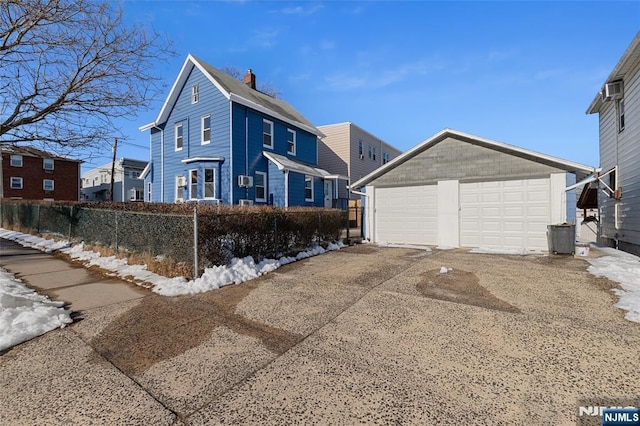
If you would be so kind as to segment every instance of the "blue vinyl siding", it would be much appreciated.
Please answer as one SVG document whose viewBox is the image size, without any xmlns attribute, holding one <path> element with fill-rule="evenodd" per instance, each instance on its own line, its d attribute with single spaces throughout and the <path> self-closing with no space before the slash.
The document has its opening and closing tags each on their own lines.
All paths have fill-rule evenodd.
<svg viewBox="0 0 640 426">
<path fill-rule="evenodd" d="M 177 100 L 170 113 L 164 128 L 164 202 L 174 202 L 176 193 L 176 176 L 184 176 L 188 178 L 188 172 L 192 169 L 199 169 L 198 191 L 200 199 L 202 194 L 203 178 L 202 170 L 206 167 L 212 167 L 216 169 L 216 195 L 225 202 L 229 203 L 230 174 L 229 113 L 230 103 L 224 96 L 198 69 L 194 68 L 181 91 Z M 202 146 L 201 125 L 201 117 L 209 113 L 211 117 L 211 143 Z M 181 160 L 194 157 L 224 157 L 224 162 L 213 166 L 209 163 L 196 163 L 184 164 Z M 175 124 L 183 123 L 183 148 L 180 152 L 175 150 Z M 196 104 L 191 104 L 191 89 L 194 84 L 198 84 L 199 100 Z M 154 143 L 153 162 L 161 161 L 160 149 Z M 156 200 L 155 193 L 160 194 L 160 189 L 153 183 L 154 201 Z M 153 182 L 160 181 L 161 177 L 153 175 Z M 160 172 L 160 167 L 154 169 L 156 174 Z M 189 197 L 185 194 L 185 200 Z"/>
<path fill-rule="evenodd" d="M 268 185 L 268 194 L 274 194 L 274 204 L 284 206 L 284 175 L 281 179 L 275 177 L 274 173 L 284 174 L 275 167 L 270 167 L 263 153 L 265 151 L 287 156 L 297 161 L 316 166 L 317 156 L 317 139 L 315 135 L 239 104 L 234 103 L 232 108 L 233 112 L 233 167 L 234 190 L 233 203 L 238 203 L 239 198 L 255 199 L 255 188 L 239 188 L 235 180 L 240 175 L 255 176 L 256 171 L 268 173 L 268 182 L 278 182 L 283 184 L 274 186 Z M 273 149 L 263 146 L 263 119 L 273 122 Z M 287 153 L 287 129 L 296 130 L 296 156 Z M 304 190 L 301 201 L 290 189 L 289 206 L 313 204 L 304 201 Z M 314 196 L 317 201 L 317 193 L 316 185 L 322 185 L 321 179 L 317 179 L 321 182 L 314 182 Z"/>
<path fill-rule="evenodd" d="M 174 203 L 176 198 L 176 176 L 184 176 L 187 180 L 187 188 L 180 194 L 185 200 L 189 199 L 190 170 L 198 170 L 197 197 L 203 199 L 204 168 L 214 168 L 216 172 L 215 180 L 216 197 L 225 203 L 237 204 L 240 199 L 255 200 L 255 187 L 241 189 L 236 182 L 239 175 L 247 175 L 255 178 L 256 170 L 267 174 L 266 203 L 285 206 L 285 175 L 269 162 L 263 154 L 263 150 L 286 156 L 298 162 L 313 166 L 317 166 L 317 136 L 266 114 L 230 101 L 225 96 L 198 67 L 194 67 L 186 78 L 184 85 L 177 88 L 177 97 L 166 117 L 166 121 L 151 129 L 151 169 L 145 180 L 145 200 L 148 184 L 152 183 L 152 201 Z M 304 176 L 291 172 L 293 186 L 289 190 L 288 206 L 305 205 L 323 205 L 322 179 L 314 178 L 314 202 L 305 202 L 304 197 Z M 263 118 L 273 122 L 273 148 L 263 148 Z M 211 143 L 202 145 L 202 116 L 210 115 Z M 287 152 L 288 128 L 296 132 L 296 154 L 292 155 Z M 182 150 L 175 151 L 175 125 L 182 122 Z M 199 97 L 197 104 L 191 103 L 192 87 L 197 84 Z M 214 163 L 205 157 L 222 157 L 223 161 Z"/>
</svg>

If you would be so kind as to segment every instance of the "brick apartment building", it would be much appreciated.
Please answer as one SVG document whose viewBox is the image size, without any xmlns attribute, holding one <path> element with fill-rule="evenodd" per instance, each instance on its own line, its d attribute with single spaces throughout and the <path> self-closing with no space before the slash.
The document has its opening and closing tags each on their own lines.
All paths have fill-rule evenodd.
<svg viewBox="0 0 640 426">
<path fill-rule="evenodd" d="M 1 176 L 0 196 L 4 198 L 41 200 L 54 201 L 78 201 L 80 197 L 80 169 L 81 161 L 62 157 L 30 147 L 11 145 L 1 146 L 0 176 Z"/>
</svg>

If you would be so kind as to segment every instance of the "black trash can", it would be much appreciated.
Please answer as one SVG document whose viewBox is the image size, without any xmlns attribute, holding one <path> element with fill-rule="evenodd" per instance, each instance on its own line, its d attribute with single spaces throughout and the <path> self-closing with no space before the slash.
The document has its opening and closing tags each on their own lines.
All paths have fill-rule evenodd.
<svg viewBox="0 0 640 426">
<path fill-rule="evenodd" d="M 565 224 L 549 225 L 547 226 L 548 230 L 547 232 L 549 253 L 558 254 L 573 254 L 575 251 L 575 224 Z"/>
</svg>

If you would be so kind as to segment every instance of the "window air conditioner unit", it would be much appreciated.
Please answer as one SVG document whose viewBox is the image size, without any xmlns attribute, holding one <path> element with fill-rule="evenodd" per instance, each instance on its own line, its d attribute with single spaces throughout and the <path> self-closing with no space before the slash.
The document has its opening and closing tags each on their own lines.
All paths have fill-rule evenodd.
<svg viewBox="0 0 640 426">
<path fill-rule="evenodd" d="M 187 185 L 187 181 L 185 176 L 178 176 L 177 179 L 177 186 L 180 187 L 186 187 Z"/>
<path fill-rule="evenodd" d="M 239 187 L 244 187 L 248 188 L 253 186 L 253 178 L 250 176 L 243 175 L 239 175 L 237 179 L 238 183 L 237 181 Z"/>
<path fill-rule="evenodd" d="M 607 101 L 611 100 L 620 99 L 623 97 L 623 81 L 619 80 L 611 83 L 607 83 L 603 86 L 602 91 L 602 95 L 603 101 Z"/>
<path fill-rule="evenodd" d="M 253 200 L 247 199 L 240 199 L 239 201 L 239 205 L 242 206 L 249 206 L 253 205 Z"/>
</svg>

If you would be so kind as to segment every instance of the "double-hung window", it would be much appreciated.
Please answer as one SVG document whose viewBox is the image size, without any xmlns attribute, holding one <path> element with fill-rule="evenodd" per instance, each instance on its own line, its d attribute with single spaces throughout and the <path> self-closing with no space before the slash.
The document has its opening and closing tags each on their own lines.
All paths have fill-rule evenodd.
<svg viewBox="0 0 640 426">
<path fill-rule="evenodd" d="M 54 160 L 52 159 L 43 159 L 43 169 L 51 171 L 54 170 Z"/>
<path fill-rule="evenodd" d="M 194 85 L 192 86 L 191 97 L 191 103 L 194 104 L 198 103 L 199 99 L 199 90 L 198 85 Z"/>
<path fill-rule="evenodd" d="M 371 148 L 372 152 L 372 160 L 375 161 L 376 161 L 376 148 L 374 147 Z"/>
<path fill-rule="evenodd" d="M 270 120 L 263 119 L 263 145 L 264 147 L 273 148 L 273 122 L 269 121 Z"/>
<path fill-rule="evenodd" d="M 196 170 L 190 170 L 190 172 L 189 177 L 190 175 L 189 184 L 189 198 L 192 199 L 196 199 L 198 198 L 197 194 L 198 184 L 198 171 Z"/>
<path fill-rule="evenodd" d="M 11 177 L 10 180 L 10 188 L 13 189 L 23 189 L 23 178 L 21 177 Z"/>
<path fill-rule="evenodd" d="M 211 168 L 204 168 L 204 199 L 216 199 L 215 186 L 215 169 Z"/>
<path fill-rule="evenodd" d="M 179 151 L 183 149 L 183 123 L 177 123 L 175 126 L 175 151 Z"/>
<path fill-rule="evenodd" d="M 297 154 L 296 153 L 296 134 L 295 130 L 287 129 L 287 153 L 293 155 Z"/>
<path fill-rule="evenodd" d="M 382 160 L 383 164 L 385 164 L 389 162 L 389 154 L 387 152 L 383 152 L 383 155 Z"/>
<path fill-rule="evenodd" d="M 202 135 L 201 142 L 202 144 L 206 144 L 210 143 L 211 139 L 211 117 L 210 115 L 206 115 L 201 118 L 201 123 Z"/>
<path fill-rule="evenodd" d="M 43 190 L 46 191 L 53 191 L 54 189 L 54 180 L 48 179 L 44 179 L 43 182 Z"/>
<path fill-rule="evenodd" d="M 13 167 L 22 167 L 23 165 L 23 157 L 20 155 L 11 155 L 10 158 L 10 165 Z"/>
<path fill-rule="evenodd" d="M 309 201 L 312 202 L 314 201 L 313 188 L 313 177 L 311 176 L 306 175 L 305 178 L 305 201 Z"/>
<path fill-rule="evenodd" d="M 153 183 L 149 182 L 147 184 L 147 201 L 151 202 L 152 200 L 152 184 Z"/>
<path fill-rule="evenodd" d="M 358 154 L 360 159 L 364 159 L 364 144 L 362 140 L 359 140 L 358 145 Z"/>
<path fill-rule="evenodd" d="M 266 202 L 266 184 L 267 180 L 266 173 L 256 171 L 255 174 L 254 184 L 255 190 L 255 202 Z"/>
</svg>

